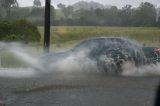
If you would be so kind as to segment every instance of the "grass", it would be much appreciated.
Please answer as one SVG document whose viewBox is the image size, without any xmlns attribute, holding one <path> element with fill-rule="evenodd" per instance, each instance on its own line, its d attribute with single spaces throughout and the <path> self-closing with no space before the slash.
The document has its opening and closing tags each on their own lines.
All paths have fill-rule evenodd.
<svg viewBox="0 0 160 106">
<path fill-rule="evenodd" d="M 27 67 L 27 65 L 22 61 L 16 57 L 11 53 L 5 51 L 1 51 L 0 54 L 0 67 L 7 68 L 15 68 L 20 67 L 18 68 L 23 67 Z"/>
<path fill-rule="evenodd" d="M 75 27 L 69 26 L 59 26 L 61 27 L 56 26 L 52 26 L 51 29 L 51 43 L 58 43 L 62 44 L 66 42 L 69 42 L 73 40 L 80 40 L 92 37 L 110 36 L 126 37 L 130 39 L 133 39 L 141 43 L 141 44 L 152 45 L 160 45 L 160 28 L 154 27 L 106 27 L 90 26 L 86 27 L 82 26 L 73 26 Z M 39 31 L 41 32 L 41 35 L 43 35 L 43 27 L 39 27 Z M 42 38 L 43 40 L 43 37 Z"/>
</svg>

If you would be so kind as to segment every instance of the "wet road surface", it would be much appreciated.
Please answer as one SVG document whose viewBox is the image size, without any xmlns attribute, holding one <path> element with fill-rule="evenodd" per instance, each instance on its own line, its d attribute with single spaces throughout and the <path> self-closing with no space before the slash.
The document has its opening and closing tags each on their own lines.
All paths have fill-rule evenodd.
<svg viewBox="0 0 160 106">
<path fill-rule="evenodd" d="M 154 106 L 154 102 L 157 86 L 159 83 L 159 77 L 129 77 L 103 76 L 99 75 L 95 76 L 84 76 L 78 75 L 66 77 L 55 75 L 51 76 L 53 77 L 50 76 L 38 78 L 24 79 L 18 79 L 0 78 L 0 101 L 3 101 L 6 105 L 7 106 Z"/>
</svg>

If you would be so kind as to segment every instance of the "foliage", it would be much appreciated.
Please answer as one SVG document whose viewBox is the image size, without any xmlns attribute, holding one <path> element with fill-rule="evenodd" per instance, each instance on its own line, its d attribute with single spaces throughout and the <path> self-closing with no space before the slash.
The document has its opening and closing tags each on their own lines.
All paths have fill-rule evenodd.
<svg viewBox="0 0 160 106">
<path fill-rule="evenodd" d="M 13 17 L 9 17 L 11 18 L 9 19 L 14 21 L 15 20 L 26 19 L 26 17 L 28 17 L 30 13 L 30 10 L 32 10 L 28 7 L 12 7 L 11 12 L 11 16 Z"/>
<path fill-rule="evenodd" d="M 34 6 L 37 7 L 41 7 L 41 3 L 40 0 L 34 0 L 33 3 Z"/>
<path fill-rule="evenodd" d="M 44 25 L 44 20 L 45 8 L 43 7 L 32 7 L 31 11 L 28 16 L 27 19 L 35 25 L 42 26 Z M 54 20 L 55 14 L 55 10 L 53 6 L 51 4 L 51 11 L 50 15 L 51 19 L 51 26 Z"/>
<path fill-rule="evenodd" d="M 18 20 L 13 22 L 5 21 L 0 22 L 0 40 L 9 41 L 18 41 L 27 42 L 25 43 L 31 42 L 40 41 L 40 33 L 38 31 L 37 27 L 33 25 L 29 22 L 25 20 Z"/>
<path fill-rule="evenodd" d="M 67 6 L 61 3 L 57 5 L 58 9 L 55 9 L 52 5 L 51 8 L 51 25 L 58 26 L 63 26 L 67 25 L 72 26 L 119 26 L 124 26 L 130 27 L 134 26 L 141 27 L 145 26 L 149 27 L 156 26 L 160 26 L 160 17 L 158 13 L 160 13 L 158 9 L 152 4 L 148 2 L 142 2 L 137 8 L 133 8 L 131 5 L 127 5 L 123 7 L 120 9 L 115 6 L 105 6 L 101 4 L 94 2 L 88 2 L 83 1 Z M 40 5 L 40 0 L 33 0 L 38 4 L 33 5 L 33 7 L 13 7 L 13 5 L 11 5 L 10 15 L 13 17 L 9 17 L 9 20 L 26 19 L 33 23 L 35 25 L 39 26 L 43 26 L 44 24 L 44 16 L 45 8 L 41 6 Z M 0 5 L 0 20 L 8 19 L 5 16 L 7 15 L 4 9 Z"/>
<path fill-rule="evenodd" d="M 18 5 L 18 4 L 17 0 L 0 0 L 1 7 L 2 6 L 8 8 L 12 7 L 10 6 Z"/>
<path fill-rule="evenodd" d="M 45 13 L 44 8 L 40 7 L 32 7 L 32 9 L 30 13 L 29 12 L 28 20 L 32 22 L 33 24 L 38 25 L 43 25 L 44 21 L 44 11 Z"/>
<path fill-rule="evenodd" d="M 105 7 L 101 6 L 102 8 L 97 7 L 93 8 L 81 8 L 77 10 L 74 5 L 66 7 L 65 5 L 61 4 L 58 5 L 59 9 L 61 10 L 64 15 L 64 17 L 60 17 L 58 21 L 58 18 L 55 23 L 57 25 L 79 25 L 90 26 L 94 25 L 99 26 L 156 26 L 158 21 L 156 22 L 157 15 L 155 6 L 152 4 L 148 2 L 142 2 L 139 7 L 133 9 L 131 5 L 127 5 L 123 7 L 121 8 L 123 9 L 119 9 L 115 6 L 112 6 L 108 8 L 103 8 Z M 70 9 L 72 6 L 72 10 L 69 11 L 69 7 Z M 88 3 L 85 5 L 89 5 L 90 4 Z M 85 2 L 83 2 L 84 6 L 85 4 Z M 91 3 L 90 3 L 91 6 L 93 4 Z M 64 21 L 64 22 L 62 21 L 63 19 Z M 70 15 L 71 17 L 68 16 Z M 77 6 L 77 3 L 76 4 Z"/>
<path fill-rule="evenodd" d="M 104 5 L 97 2 L 92 1 L 86 2 L 88 1 L 80 1 L 72 5 L 75 11 L 76 10 L 80 10 L 82 8 L 86 10 L 90 10 L 92 7 L 94 10 L 99 8 L 100 9 L 108 8 L 111 6 L 104 6 Z"/>
<path fill-rule="evenodd" d="M 17 7 L 18 5 L 18 4 L 17 0 L 0 0 L 0 6 L 4 8 L 5 9 L 7 14 L 6 17 L 7 19 L 11 17 L 10 16 L 11 7 Z"/>
<path fill-rule="evenodd" d="M 60 3 L 57 5 L 58 8 L 63 9 L 66 7 L 64 4 Z"/>
<path fill-rule="evenodd" d="M 44 16 L 45 8 L 39 5 L 37 6 L 38 5 L 31 7 L 21 7 L 11 6 L 9 12 L 10 15 L 8 15 L 5 8 L 1 7 L 1 4 L 0 7 L 0 21 L 5 20 L 15 21 L 16 20 L 25 19 L 31 22 L 35 25 L 39 25 L 40 26 L 44 25 Z M 53 6 L 51 4 L 51 26 L 53 22 L 54 23 L 55 14 L 55 10 Z M 9 17 L 10 16 L 12 17 Z"/>
<path fill-rule="evenodd" d="M 137 14 L 137 18 L 140 22 L 138 23 L 142 26 L 148 26 L 155 25 L 156 19 L 156 10 L 153 4 L 146 2 L 145 3 L 141 3 L 139 7 L 138 8 Z"/>
</svg>

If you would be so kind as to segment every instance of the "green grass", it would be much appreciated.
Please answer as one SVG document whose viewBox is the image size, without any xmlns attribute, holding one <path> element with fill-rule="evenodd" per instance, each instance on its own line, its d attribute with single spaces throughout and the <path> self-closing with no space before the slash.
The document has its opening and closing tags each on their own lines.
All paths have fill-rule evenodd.
<svg viewBox="0 0 160 106">
<path fill-rule="evenodd" d="M 27 67 L 27 65 L 22 61 L 13 55 L 12 53 L 4 51 L 1 51 L 0 54 L 0 69 L 1 67 L 6 68 L 15 68 L 20 67 L 18 68 L 23 67 Z"/>
<path fill-rule="evenodd" d="M 133 39 L 141 43 L 141 44 L 152 45 L 160 45 L 160 28 L 154 27 L 97 27 L 92 26 L 86 27 L 76 26 L 72 27 L 64 26 L 56 27 L 58 26 L 52 26 L 51 29 L 51 43 L 58 43 L 62 44 L 69 41 L 69 42 L 73 40 L 80 40 L 92 37 L 100 37 L 104 36 L 115 37 L 115 36 L 122 37 L 126 37 L 130 39 Z M 40 34 L 43 35 L 43 27 L 39 27 L 39 31 L 42 33 Z M 42 36 L 42 40 L 40 41 L 43 41 L 43 36 Z"/>
</svg>

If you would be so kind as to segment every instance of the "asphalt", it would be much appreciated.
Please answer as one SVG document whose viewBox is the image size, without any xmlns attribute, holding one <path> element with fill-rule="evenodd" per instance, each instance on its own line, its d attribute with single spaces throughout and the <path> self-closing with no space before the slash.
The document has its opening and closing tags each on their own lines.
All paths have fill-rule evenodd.
<svg viewBox="0 0 160 106">
<path fill-rule="evenodd" d="M 65 77 L 65 75 L 46 75 L 46 77 L 30 78 L 26 79 L 22 78 L 20 79 L 4 78 L 0 78 L 0 101 L 6 104 L 6 106 L 154 106 L 156 93 L 158 84 L 160 80 L 159 77 L 125 77 L 117 76 L 95 75 L 86 75 L 88 76 L 80 75 L 73 75 Z"/>
</svg>

